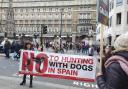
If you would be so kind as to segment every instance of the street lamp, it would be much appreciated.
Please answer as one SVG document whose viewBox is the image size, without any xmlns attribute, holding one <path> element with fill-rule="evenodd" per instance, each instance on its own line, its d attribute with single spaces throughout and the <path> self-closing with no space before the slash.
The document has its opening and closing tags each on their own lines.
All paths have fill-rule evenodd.
<svg viewBox="0 0 128 89">
<path fill-rule="evenodd" d="M 40 44 L 42 47 L 43 43 L 43 24 L 41 24 L 41 36 L 40 40 L 41 44 Z"/>
<path fill-rule="evenodd" d="M 61 20 L 60 33 L 60 53 L 62 48 L 61 49 L 62 44 L 61 46 L 62 42 L 62 38 L 61 37 L 63 28 L 62 27 L 62 20 L 63 10 L 65 9 L 61 8 L 60 10 L 61 16 Z"/>
<path fill-rule="evenodd" d="M 43 24 L 41 24 L 41 45 L 43 45 L 43 34 L 47 34 L 47 26 Z"/>
</svg>

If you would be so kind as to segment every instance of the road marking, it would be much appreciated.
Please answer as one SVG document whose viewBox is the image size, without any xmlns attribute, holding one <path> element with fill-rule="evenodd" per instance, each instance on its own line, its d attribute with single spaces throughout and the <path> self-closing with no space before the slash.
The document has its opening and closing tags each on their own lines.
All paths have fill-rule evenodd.
<svg viewBox="0 0 128 89">
<path fill-rule="evenodd" d="M 16 77 L 23 77 L 23 74 L 15 73 L 11 76 Z M 28 76 L 27 74 L 27 78 L 30 78 L 29 74 Z M 33 76 L 33 78 L 36 78 L 36 76 Z"/>
<path fill-rule="evenodd" d="M 98 89 L 98 88 L 97 84 L 89 83 L 81 82 L 75 81 L 74 80 L 73 85 L 82 86 L 89 88 L 97 88 Z"/>
</svg>

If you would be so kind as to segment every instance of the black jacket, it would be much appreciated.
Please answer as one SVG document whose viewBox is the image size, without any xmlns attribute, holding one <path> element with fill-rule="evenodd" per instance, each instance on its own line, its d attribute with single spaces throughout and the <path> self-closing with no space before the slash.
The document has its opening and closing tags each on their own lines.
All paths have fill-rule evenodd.
<svg viewBox="0 0 128 89">
<path fill-rule="evenodd" d="M 11 48 L 11 43 L 9 41 L 5 41 L 4 47 L 6 50 Z"/>
<path fill-rule="evenodd" d="M 123 70 L 118 62 L 115 62 L 111 64 L 105 69 L 105 74 L 97 77 L 97 83 L 99 87 L 99 89 L 128 89 L 128 76 Z M 118 55 L 123 57 L 124 59 L 128 61 L 128 50 L 127 52 L 125 51 L 123 52 L 118 52 L 113 55 Z M 128 70 L 127 68 L 126 70 Z"/>
</svg>

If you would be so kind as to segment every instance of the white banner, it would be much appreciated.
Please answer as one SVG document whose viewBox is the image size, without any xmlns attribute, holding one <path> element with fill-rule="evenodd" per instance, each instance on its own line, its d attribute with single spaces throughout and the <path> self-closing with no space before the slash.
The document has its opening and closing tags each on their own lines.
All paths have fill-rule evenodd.
<svg viewBox="0 0 128 89">
<path fill-rule="evenodd" d="M 61 54 L 53 53 L 49 53 L 34 51 L 30 51 L 24 50 L 22 51 L 21 52 L 20 65 L 19 69 L 19 73 L 25 74 L 29 74 L 37 76 L 51 77 L 54 78 L 61 78 L 75 80 L 79 80 L 84 81 L 93 82 L 95 81 L 96 67 L 96 59 L 90 56 L 75 55 Z"/>
</svg>

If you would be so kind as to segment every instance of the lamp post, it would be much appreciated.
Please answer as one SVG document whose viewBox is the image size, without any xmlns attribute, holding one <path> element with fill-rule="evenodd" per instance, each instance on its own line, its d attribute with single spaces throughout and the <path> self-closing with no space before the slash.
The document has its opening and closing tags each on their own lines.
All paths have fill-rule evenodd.
<svg viewBox="0 0 128 89">
<path fill-rule="evenodd" d="M 43 43 L 43 24 L 41 24 L 41 36 L 40 40 L 41 44 L 40 44 L 42 47 Z"/>
<path fill-rule="evenodd" d="M 43 36 L 43 34 L 47 34 L 47 26 L 43 24 L 41 26 L 41 45 L 43 46 L 44 41 Z"/>
<path fill-rule="evenodd" d="M 61 16 L 61 20 L 60 33 L 60 53 L 61 51 L 62 47 L 61 49 L 62 45 L 61 46 L 62 43 L 62 36 L 61 38 L 63 28 L 62 27 L 62 22 L 63 18 L 62 20 L 63 10 L 65 9 L 61 8 L 60 10 Z"/>
</svg>

